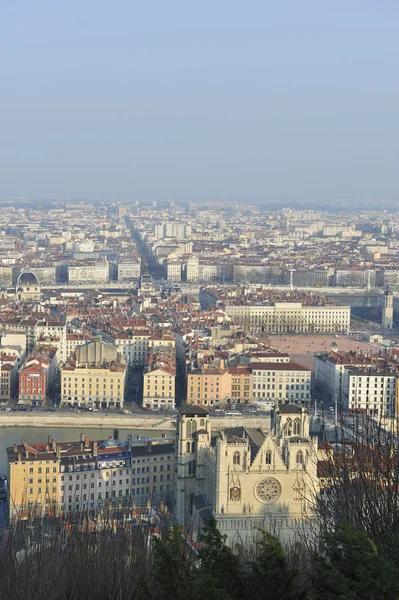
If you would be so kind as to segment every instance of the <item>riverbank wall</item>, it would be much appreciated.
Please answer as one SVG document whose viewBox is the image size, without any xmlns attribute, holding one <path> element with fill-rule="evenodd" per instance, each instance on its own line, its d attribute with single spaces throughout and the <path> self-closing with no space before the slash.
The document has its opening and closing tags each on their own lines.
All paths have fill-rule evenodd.
<svg viewBox="0 0 399 600">
<path fill-rule="evenodd" d="M 67 428 L 74 428 L 82 430 L 93 428 L 98 429 L 116 429 L 127 430 L 136 429 L 157 430 L 174 433 L 176 429 L 176 420 L 169 417 L 163 417 L 156 415 L 109 415 L 65 413 L 53 413 L 27 414 L 14 412 L 0 414 L 0 427 L 29 427 L 38 428 L 42 427 Z M 211 425 L 213 430 L 239 426 L 260 428 L 266 430 L 270 429 L 270 417 L 241 417 L 225 417 L 211 418 Z"/>
</svg>

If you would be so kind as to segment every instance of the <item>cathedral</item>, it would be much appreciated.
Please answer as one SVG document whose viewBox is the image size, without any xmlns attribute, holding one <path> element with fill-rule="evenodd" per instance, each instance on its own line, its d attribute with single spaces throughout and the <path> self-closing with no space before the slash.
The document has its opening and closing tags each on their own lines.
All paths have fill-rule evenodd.
<svg viewBox="0 0 399 600">
<path fill-rule="evenodd" d="M 191 405 L 180 412 L 177 435 L 177 476 L 175 480 L 175 514 L 178 521 L 188 529 L 199 532 L 212 515 L 216 519 L 219 530 L 227 536 L 227 543 L 232 546 L 239 547 L 251 542 L 258 534 L 260 529 L 265 529 L 278 536 L 284 542 L 293 541 L 298 533 L 306 530 L 312 517 L 312 500 L 318 491 L 317 476 L 317 440 L 309 435 L 309 415 L 305 409 L 296 405 L 285 405 L 274 415 L 270 431 L 244 426 L 223 429 L 212 432 L 208 410 L 196 405 Z"/>
</svg>

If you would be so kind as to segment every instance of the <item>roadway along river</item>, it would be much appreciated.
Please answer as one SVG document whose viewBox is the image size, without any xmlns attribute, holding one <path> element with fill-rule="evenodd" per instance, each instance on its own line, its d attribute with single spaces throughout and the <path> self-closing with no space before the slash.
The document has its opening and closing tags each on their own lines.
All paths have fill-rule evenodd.
<svg viewBox="0 0 399 600">
<path fill-rule="evenodd" d="M 72 441 L 79 440 L 80 433 L 85 430 L 81 427 L 71 428 L 42 427 L 38 428 L 34 427 L 8 427 L 6 428 L 0 428 L 0 474 L 7 474 L 8 466 L 7 462 L 6 447 L 13 445 L 15 443 L 21 443 L 22 438 L 31 443 L 47 441 L 49 435 L 51 435 L 58 441 Z M 137 439 L 140 435 L 153 438 L 158 437 L 162 437 L 162 434 L 166 435 L 170 435 L 170 431 L 165 433 L 161 430 L 132 428 L 132 430 L 119 430 L 119 439 L 125 439 L 129 432 L 132 436 L 132 440 Z M 89 428 L 84 432 L 92 439 L 106 439 L 114 433 L 114 429 L 95 429 Z"/>
</svg>

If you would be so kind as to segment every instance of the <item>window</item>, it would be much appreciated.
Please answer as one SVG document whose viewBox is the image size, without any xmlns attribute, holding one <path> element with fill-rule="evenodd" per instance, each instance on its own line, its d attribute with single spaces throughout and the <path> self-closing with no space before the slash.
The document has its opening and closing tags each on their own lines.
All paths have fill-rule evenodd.
<svg viewBox="0 0 399 600">
<path fill-rule="evenodd" d="M 302 451 L 298 451 L 296 457 L 296 463 L 299 464 L 303 464 L 303 453 Z"/>
<path fill-rule="evenodd" d="M 294 435 L 300 435 L 300 419 L 298 418 L 297 417 L 294 421 L 293 431 Z M 303 395 L 302 396 L 303 398 Z"/>
<path fill-rule="evenodd" d="M 271 465 L 272 461 L 272 454 L 270 450 L 266 452 L 265 459 L 267 465 Z"/>
<path fill-rule="evenodd" d="M 240 465 L 240 453 L 237 451 L 235 451 L 233 455 L 233 464 L 236 465 Z"/>
</svg>

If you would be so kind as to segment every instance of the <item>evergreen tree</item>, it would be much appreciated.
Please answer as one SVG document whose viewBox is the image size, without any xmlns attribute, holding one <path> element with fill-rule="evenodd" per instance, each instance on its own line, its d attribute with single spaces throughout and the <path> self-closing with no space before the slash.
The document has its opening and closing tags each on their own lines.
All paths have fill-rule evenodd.
<svg viewBox="0 0 399 600">
<path fill-rule="evenodd" d="M 214 582 L 213 587 L 220 592 L 222 590 L 227 594 L 226 598 L 233 600 L 244 600 L 244 594 L 243 575 L 239 557 L 226 545 L 226 536 L 221 534 L 217 526 L 215 519 L 211 519 L 200 537 L 201 548 L 199 552 L 200 567 L 199 570 L 199 584 L 202 589 L 205 582 Z"/>
<path fill-rule="evenodd" d="M 174 526 L 165 538 L 158 539 L 154 539 L 152 548 L 154 565 L 154 572 L 153 591 L 151 592 L 147 581 L 141 581 L 141 598 L 145 599 L 153 597 L 168 600 L 190 600 L 194 599 L 193 590 L 193 579 L 196 575 L 194 561 L 190 555 L 190 551 L 182 531 L 179 527 Z"/>
<path fill-rule="evenodd" d="M 296 582 L 296 574 L 294 570 L 289 567 L 286 554 L 279 540 L 266 531 L 262 531 L 261 536 L 256 545 L 256 558 L 250 562 L 247 577 L 247 589 L 248 597 L 252 600 L 297 600 L 305 598 L 303 590 L 301 590 Z"/>
<path fill-rule="evenodd" d="M 313 587 L 315 600 L 321 598 L 326 600 L 397 600 L 399 596 L 399 572 L 393 561 L 383 555 L 364 532 L 357 532 L 345 526 L 341 526 L 336 533 L 327 535 L 325 539 L 325 551 L 313 557 Z"/>
</svg>

